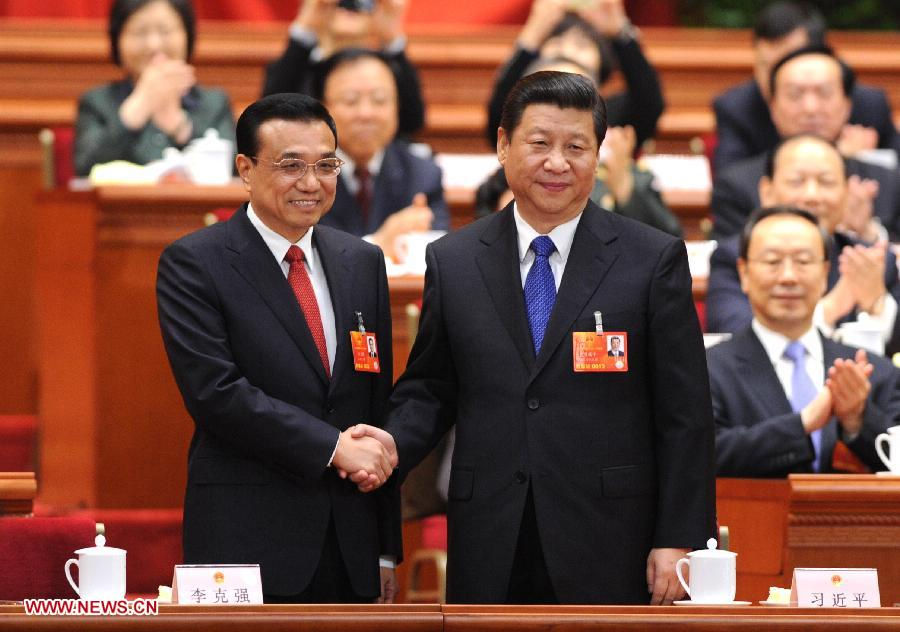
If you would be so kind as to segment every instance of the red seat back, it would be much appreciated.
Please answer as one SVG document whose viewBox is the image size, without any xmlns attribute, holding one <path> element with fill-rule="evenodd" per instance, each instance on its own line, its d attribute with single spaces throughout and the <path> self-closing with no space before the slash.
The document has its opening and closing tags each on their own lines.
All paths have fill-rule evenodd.
<svg viewBox="0 0 900 632">
<path fill-rule="evenodd" d="M 37 419 L 34 415 L 0 415 L 0 471 L 14 472 L 35 471 Z"/>
<path fill-rule="evenodd" d="M 54 178 L 56 187 L 66 187 L 74 175 L 73 147 L 74 141 L 74 129 L 70 126 L 60 126 L 52 129 L 54 136 L 53 154 L 54 162 Z"/>
</svg>

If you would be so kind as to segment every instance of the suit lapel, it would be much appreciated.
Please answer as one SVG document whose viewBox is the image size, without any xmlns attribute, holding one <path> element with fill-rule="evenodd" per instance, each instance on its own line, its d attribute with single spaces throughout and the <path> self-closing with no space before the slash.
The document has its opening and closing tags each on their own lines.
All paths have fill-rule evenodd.
<svg viewBox="0 0 900 632">
<path fill-rule="evenodd" d="M 735 336 L 736 354 L 741 374 L 754 377 L 743 382 L 756 394 L 756 398 L 770 416 L 782 415 L 792 412 L 792 407 L 769 359 L 762 344 L 752 330 L 748 328 Z"/>
<path fill-rule="evenodd" d="M 530 371 L 535 361 L 533 347 L 525 309 L 520 270 L 517 238 L 511 202 L 506 208 L 492 217 L 482 235 L 481 240 L 486 247 L 477 255 L 476 262 L 500 320 L 516 347 L 523 362 Z"/>
<path fill-rule="evenodd" d="M 323 266 L 328 284 L 335 318 L 336 343 L 334 363 L 330 390 L 334 388 L 339 379 L 348 368 L 347 364 L 352 355 L 349 349 L 349 337 L 347 333 L 356 325 L 351 312 L 352 273 L 351 264 L 346 255 L 346 249 L 337 243 L 332 232 L 326 227 L 317 227 L 313 234 L 319 258 Z"/>
<path fill-rule="evenodd" d="M 619 256 L 618 234 L 607 220 L 605 213 L 589 201 L 575 233 L 553 310 L 550 317 L 540 351 L 533 366 L 531 375 L 532 379 L 541 371 L 569 331 L 591 297 L 596 291 Z"/>
<path fill-rule="evenodd" d="M 404 174 L 409 175 L 409 170 L 402 167 L 401 162 L 400 148 L 391 142 L 386 148 L 378 174 L 373 183 L 373 194 L 366 233 L 372 233 L 380 227 L 388 215 L 409 205 L 412 201 L 399 199 L 407 189 L 407 185 L 404 181 Z"/>
<path fill-rule="evenodd" d="M 229 247 L 236 255 L 232 261 L 232 265 L 240 275 L 246 279 L 285 328 L 291 338 L 300 349 L 323 382 L 328 383 L 319 353 L 305 320 L 302 310 L 285 277 L 281 268 L 262 238 L 247 218 L 246 204 L 228 221 Z"/>
<path fill-rule="evenodd" d="M 819 471 L 824 472 L 835 471 L 832 464 L 835 445 L 837 441 L 837 433 L 838 423 L 836 418 L 829 421 L 822 429 L 820 448 L 820 454 Z M 823 354 L 824 374 L 827 380 L 828 368 L 833 366 L 836 359 L 843 356 L 839 354 L 839 349 L 835 343 L 820 334 L 820 338 L 823 346 Z"/>
</svg>

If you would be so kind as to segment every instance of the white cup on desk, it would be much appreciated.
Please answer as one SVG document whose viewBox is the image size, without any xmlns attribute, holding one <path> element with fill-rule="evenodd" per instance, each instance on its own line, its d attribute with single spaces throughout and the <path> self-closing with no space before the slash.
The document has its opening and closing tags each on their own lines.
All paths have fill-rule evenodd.
<svg viewBox="0 0 900 632">
<path fill-rule="evenodd" d="M 687 557 L 679 559 L 676 565 L 676 574 L 681 584 L 690 597 L 692 602 L 708 604 L 725 604 L 733 602 L 736 594 L 736 553 L 730 551 L 718 550 L 716 540 L 711 538 L 707 543 L 707 549 L 688 552 Z M 685 581 L 682 571 L 684 564 L 689 567 L 689 582 Z"/>
<path fill-rule="evenodd" d="M 126 592 L 126 550 L 105 546 L 105 536 L 97 535 L 95 539 L 96 546 L 77 550 L 78 559 L 70 559 L 66 562 L 64 570 L 68 581 L 81 600 L 123 600 Z M 74 582 L 70 570 L 73 565 L 78 567 L 78 585 Z"/>
<path fill-rule="evenodd" d="M 875 446 L 877 454 L 891 473 L 896 474 L 900 474 L 900 425 L 888 428 L 886 433 L 882 433 L 877 436 L 875 442 Z M 887 444 L 888 448 L 888 452 L 886 454 L 882 444 Z"/>
</svg>

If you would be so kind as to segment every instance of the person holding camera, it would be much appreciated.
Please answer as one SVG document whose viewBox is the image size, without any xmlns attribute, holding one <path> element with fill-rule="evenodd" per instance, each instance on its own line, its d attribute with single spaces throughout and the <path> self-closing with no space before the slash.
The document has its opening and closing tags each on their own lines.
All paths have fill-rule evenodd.
<svg viewBox="0 0 900 632">
<path fill-rule="evenodd" d="M 395 77 L 398 91 L 398 136 L 409 138 L 424 126 L 425 106 L 417 71 L 406 55 L 406 37 L 402 26 L 408 0 L 301 0 L 297 16 L 290 26 L 288 42 L 283 54 L 266 67 L 263 95 L 286 92 L 294 92 L 311 95 L 314 76 L 321 62 L 340 49 L 361 47 L 372 48 L 383 51 Z"/>
</svg>

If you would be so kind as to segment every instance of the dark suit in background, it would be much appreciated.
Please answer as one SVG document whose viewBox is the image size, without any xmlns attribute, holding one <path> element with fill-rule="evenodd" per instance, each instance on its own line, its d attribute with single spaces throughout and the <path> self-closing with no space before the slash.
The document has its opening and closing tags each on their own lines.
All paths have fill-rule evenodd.
<svg viewBox="0 0 900 632">
<path fill-rule="evenodd" d="M 739 233 L 751 211 L 760 206 L 759 191 L 759 181 L 765 174 L 766 152 L 739 162 L 716 174 L 713 185 L 711 208 L 714 221 L 712 237 L 719 240 Z M 900 172 L 852 159 L 845 159 L 846 175 L 876 180 L 879 185 L 878 195 L 874 201 L 874 215 L 878 217 L 892 239 L 900 238 Z"/>
<path fill-rule="evenodd" d="M 802 427 L 799 413 L 794 413 L 764 347 L 749 326 L 729 341 L 718 344 L 708 351 L 709 372 L 716 427 L 716 454 L 718 475 L 732 477 L 784 477 L 791 473 L 811 473 L 814 454 L 811 440 Z M 866 403 L 862 428 L 858 436 L 846 444 L 858 458 L 874 470 L 883 470 L 884 466 L 874 450 L 874 437 L 900 421 L 900 373 L 884 358 L 870 355 L 869 360 L 875 368 L 870 380 L 872 388 Z M 835 444 L 838 438 L 844 439 L 837 420 L 832 418 L 823 429 L 819 464 L 821 473 L 833 472 L 832 461 Z M 824 365 L 827 370 L 837 358 L 853 359 L 856 349 L 823 338 Z"/>
<path fill-rule="evenodd" d="M 525 503 L 530 495 L 551 586 L 560 603 L 649 603 L 645 568 L 652 547 L 700 547 L 714 531 L 713 429 L 701 336 L 691 296 L 691 283 L 683 241 L 603 210 L 588 202 L 578 225 L 540 352 L 536 358 L 525 309 L 512 204 L 429 245 L 421 325 L 407 368 L 395 387 L 387 429 L 395 438 L 404 472 L 418 464 L 454 424 L 456 436 L 449 487 L 448 601 L 459 603 L 496 603 L 506 601 Z M 606 332 L 628 332 L 629 371 L 619 373 L 574 373 L 572 332 L 594 332 L 596 311 L 601 310 Z"/>
<path fill-rule="evenodd" d="M 714 157 L 714 170 L 718 172 L 735 163 L 773 149 L 779 141 L 779 135 L 772 121 L 769 108 L 754 80 L 750 79 L 726 91 L 713 101 L 716 123 L 717 146 Z M 878 133 L 878 147 L 900 150 L 900 139 L 893 122 L 891 108 L 883 89 L 857 84 L 851 96 L 852 106 L 849 123 L 874 128 Z"/>
<path fill-rule="evenodd" d="M 450 230 L 450 220 L 448 208 L 443 195 L 441 169 L 432 161 L 421 158 L 411 153 L 407 144 L 401 141 L 393 141 L 386 147 L 380 170 L 373 184 L 373 195 L 367 223 L 363 224 L 363 215 L 354 195 L 350 193 L 342 177 L 338 181 L 334 205 L 330 211 L 322 217 L 319 224 L 336 228 L 357 236 L 374 233 L 390 214 L 408 207 L 417 193 L 425 193 L 434 216 L 432 228 L 436 230 Z"/>
<path fill-rule="evenodd" d="M 364 495 L 326 466 L 335 450 L 339 432 L 360 421 L 380 426 L 392 380 L 390 304 L 381 250 L 338 231 L 316 225 L 313 239 L 327 277 L 334 310 L 337 341 L 332 378 L 327 380 L 321 359 L 301 309 L 278 263 L 248 218 L 245 205 L 230 220 L 196 232 L 170 245 L 161 256 L 157 284 L 158 308 L 163 337 L 175 378 L 196 427 L 189 453 L 184 518 L 184 555 L 186 563 L 260 563 L 265 594 L 294 595 L 304 590 L 317 568 L 331 520 L 352 587 L 358 595 L 376 597 L 380 592 L 379 555 L 402 555 L 397 487 L 390 483 L 374 494 Z M 367 330 L 376 332 L 381 348 L 381 374 L 355 372 L 348 333 L 357 327 L 356 311 L 363 313 Z"/>
<path fill-rule="evenodd" d="M 94 165 L 117 160 L 124 160 L 142 165 L 162 158 L 163 150 L 168 147 L 178 147 L 171 138 L 149 121 L 142 129 L 133 131 L 125 127 L 119 116 L 119 110 L 122 104 L 132 92 L 133 86 L 129 80 L 121 80 L 93 89 L 82 95 L 79 99 L 74 141 L 73 158 L 76 176 L 87 176 Z M 223 91 L 216 89 L 208 89 L 194 86 L 182 100 L 182 105 L 192 124 L 192 139 L 202 137 L 208 128 L 216 129 L 221 138 L 234 142 L 234 121 L 229 99 Z"/>
<path fill-rule="evenodd" d="M 710 270 L 706 301 L 707 331 L 735 333 L 749 326 L 753 317 L 749 302 L 741 287 L 737 269 L 739 250 L 738 237 L 734 236 L 720 242 L 710 258 Z M 844 247 L 862 243 L 842 233 L 834 233 L 828 260 L 833 262 L 829 269 L 827 291 L 831 290 L 840 278 L 837 262 L 841 251 Z M 885 262 L 885 286 L 889 294 L 900 303 L 900 279 L 898 279 L 895 255 L 888 250 Z M 886 345 L 890 349 L 900 346 L 900 317 L 894 324 L 894 332 L 890 342 Z M 858 312 L 853 311 L 837 323 L 858 319 Z"/>
<path fill-rule="evenodd" d="M 281 56 L 266 66 L 263 96 L 277 93 L 294 92 L 309 95 L 314 95 L 313 85 L 319 62 L 312 59 L 311 55 L 315 47 L 301 43 L 289 36 L 287 45 Z M 385 58 L 391 69 L 397 83 L 398 134 L 409 138 L 424 126 L 425 118 L 425 106 L 417 71 L 403 50 L 395 52 L 385 52 Z"/>
</svg>

